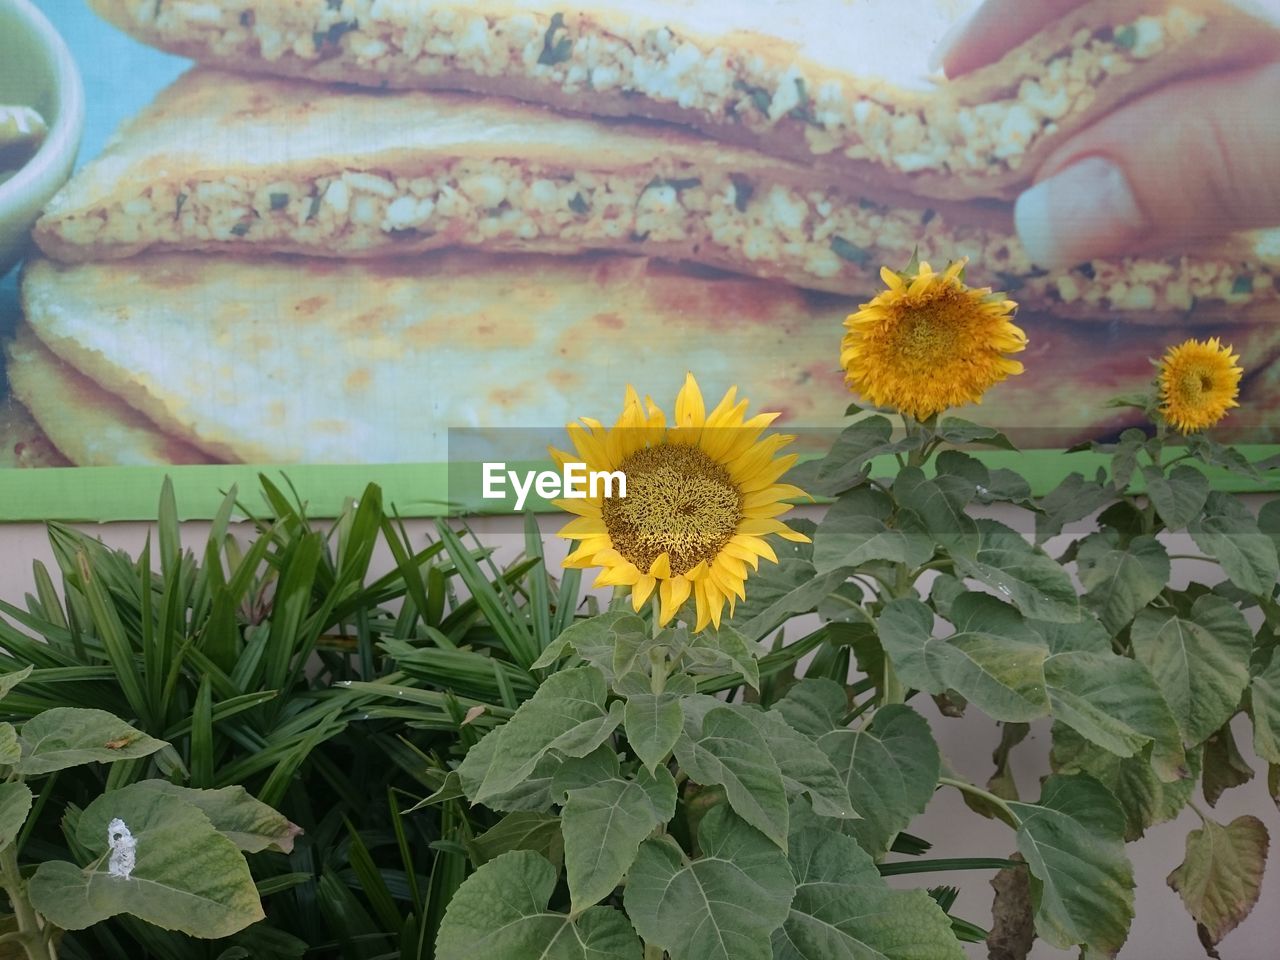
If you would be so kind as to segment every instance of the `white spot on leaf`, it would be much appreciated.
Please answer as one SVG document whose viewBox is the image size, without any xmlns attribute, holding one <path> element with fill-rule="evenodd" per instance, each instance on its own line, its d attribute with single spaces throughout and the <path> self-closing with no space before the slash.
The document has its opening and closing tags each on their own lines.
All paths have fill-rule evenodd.
<svg viewBox="0 0 1280 960">
<path fill-rule="evenodd" d="M 110 854 L 108 864 L 109 874 L 114 877 L 129 878 L 135 866 L 137 841 L 123 820 L 115 817 L 108 826 L 108 841 Z"/>
</svg>

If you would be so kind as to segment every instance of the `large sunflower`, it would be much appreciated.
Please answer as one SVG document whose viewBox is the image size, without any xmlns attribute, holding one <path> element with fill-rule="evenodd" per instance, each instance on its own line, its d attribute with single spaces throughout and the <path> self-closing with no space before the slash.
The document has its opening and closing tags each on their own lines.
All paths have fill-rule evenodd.
<svg viewBox="0 0 1280 960">
<path fill-rule="evenodd" d="M 776 518 L 791 509 L 785 500 L 806 495 L 795 486 L 777 482 L 796 460 L 795 454 L 777 455 L 794 438 L 777 434 L 761 436 L 779 414 L 760 414 L 746 420 L 747 400 L 738 401 L 733 387 L 708 414 L 695 378 L 689 374 L 675 401 L 674 423 L 668 427 L 664 413 L 647 396 L 643 403 L 634 389 L 627 387 L 624 408 L 613 429 L 587 417 L 567 428 L 577 455 L 551 449 L 557 464 L 584 463 L 588 471 L 621 471 L 626 477 L 626 497 L 595 497 L 555 501 L 558 507 L 578 515 L 558 535 L 579 542 L 564 564 L 576 568 L 602 567 L 594 586 L 630 586 L 633 608 L 639 611 L 656 590 L 659 598 L 659 622 L 665 626 L 691 596 L 696 604 L 696 631 L 720 623 L 726 601 L 731 613 L 737 599 L 744 599 L 748 568 L 758 569 L 759 559 L 778 560 L 765 538 L 772 533 L 799 543 L 808 540 Z"/>
<path fill-rule="evenodd" d="M 847 319 L 840 360 L 850 389 L 877 406 L 888 407 L 922 420 L 951 408 L 979 402 L 989 387 L 1023 371 L 1022 364 L 1006 356 L 1026 349 L 1026 334 L 1009 320 L 1017 304 L 988 289 L 969 289 L 961 279 L 966 260 L 951 264 L 943 274 L 935 274 L 928 263 L 920 263 L 915 274 L 882 269 L 881 276 L 888 288 Z"/>
<path fill-rule="evenodd" d="M 1216 337 L 1206 341 L 1188 340 L 1180 345 L 1170 348 L 1160 363 L 1159 383 L 1160 409 L 1166 421 L 1184 434 L 1207 429 L 1222 420 L 1231 408 L 1236 407 L 1243 370 L 1238 364 L 1240 357 Z"/>
</svg>

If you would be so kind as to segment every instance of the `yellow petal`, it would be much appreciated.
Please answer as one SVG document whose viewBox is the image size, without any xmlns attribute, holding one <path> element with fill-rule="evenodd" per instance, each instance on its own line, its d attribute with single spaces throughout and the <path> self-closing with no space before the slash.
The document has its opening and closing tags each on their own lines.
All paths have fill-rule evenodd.
<svg viewBox="0 0 1280 960">
<path fill-rule="evenodd" d="M 660 626 L 666 626 L 689 597 L 692 591 L 692 583 L 683 577 L 676 577 L 671 579 L 662 581 L 659 588 L 661 604 L 660 617 Z"/>
<path fill-rule="evenodd" d="M 658 581 L 651 577 L 642 575 L 632 587 L 632 602 L 634 611 L 639 612 L 652 594 Z"/>
<path fill-rule="evenodd" d="M 672 575 L 669 555 L 665 552 L 654 559 L 649 570 L 649 576 L 660 579 L 669 579 Z"/>
<path fill-rule="evenodd" d="M 675 417 L 677 425 L 681 427 L 702 427 L 706 421 L 705 405 L 700 390 L 692 374 L 687 372 L 685 383 L 677 396 L 675 410 Z"/>
<path fill-rule="evenodd" d="M 583 539 L 589 537 L 604 535 L 607 531 L 603 520 L 596 517 L 578 517 L 568 523 L 557 532 L 556 537 L 571 539 Z"/>
<path fill-rule="evenodd" d="M 636 584 L 641 577 L 634 565 L 627 564 L 623 566 L 607 567 L 600 572 L 593 584 L 593 589 L 606 586 L 631 586 Z"/>
</svg>

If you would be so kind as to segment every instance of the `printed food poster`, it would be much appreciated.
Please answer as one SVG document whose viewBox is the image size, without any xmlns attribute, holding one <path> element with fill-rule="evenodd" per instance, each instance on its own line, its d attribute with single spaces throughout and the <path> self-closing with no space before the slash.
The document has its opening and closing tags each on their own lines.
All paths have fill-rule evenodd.
<svg viewBox="0 0 1280 960">
<path fill-rule="evenodd" d="M 278 468 L 319 490 L 337 467 L 360 467 L 360 478 L 451 460 L 450 431 L 491 431 L 490 452 L 500 459 L 504 431 L 560 441 L 565 423 L 584 415 L 610 419 L 629 383 L 667 404 L 691 370 L 710 398 L 735 385 L 790 433 L 837 431 L 852 400 L 839 357 L 845 318 L 884 289 L 880 268 L 904 269 L 914 256 L 938 270 L 967 257 L 965 281 L 1017 301 L 1022 369 L 961 415 L 1003 429 L 1023 449 L 1057 450 L 1086 438 L 1112 437 L 1143 414 L 1107 401 L 1148 387 L 1152 357 L 1189 338 L 1218 337 L 1238 353 L 1247 378 L 1225 439 L 1265 444 L 1280 425 L 1280 234 L 1267 231 L 1268 201 L 1249 196 L 1249 161 L 1225 157 L 1213 177 L 1180 183 L 1197 123 L 1265 131 L 1266 104 L 1228 96 L 1211 119 L 1178 108 L 1276 60 L 1280 38 L 1274 9 L 1219 0 L 1125 0 L 1048 4 L 1059 10 L 1023 36 L 1004 22 L 956 47 L 957 27 L 978 5 L 968 0 L 610 0 L 564 5 L 532 0 L 37 0 L 83 81 L 83 133 L 76 171 L 40 202 L 23 256 L 0 288 L 5 373 L 0 448 L 9 517 L 24 498 L 56 490 L 69 517 L 152 510 L 157 477 L 216 465 Z M 42 83 L 0 21 L 0 217 L 18 205 L 72 106 L 67 78 Z M 906 333 L 899 346 L 926 365 L 966 349 Z M 449 500 L 447 489 L 419 490 L 418 510 Z M 2 0 L 7 17 L 29 0 Z"/>
</svg>

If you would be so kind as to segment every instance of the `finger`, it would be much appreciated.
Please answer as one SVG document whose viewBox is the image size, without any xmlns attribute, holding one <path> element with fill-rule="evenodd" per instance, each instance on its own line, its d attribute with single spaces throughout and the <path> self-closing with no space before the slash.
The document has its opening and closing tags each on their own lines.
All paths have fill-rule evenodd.
<svg viewBox="0 0 1280 960">
<path fill-rule="evenodd" d="M 943 68 L 947 76 L 953 78 L 999 60 L 1006 53 L 1033 36 L 1050 23 L 1082 4 L 1087 0 L 987 0 L 968 19 L 958 23 L 939 44 L 933 56 L 933 66 Z"/>
<path fill-rule="evenodd" d="M 1018 233 L 1031 258 L 1042 267 L 1064 268 L 1092 259 L 1155 250 L 1186 252 L 1195 241 L 1248 229 L 1280 225 L 1280 112 L 1272 107 L 1280 96 L 1280 63 L 1173 84 L 1117 110 L 1063 144 L 1039 169 L 1036 184 L 1020 196 L 1014 209 Z"/>
</svg>

